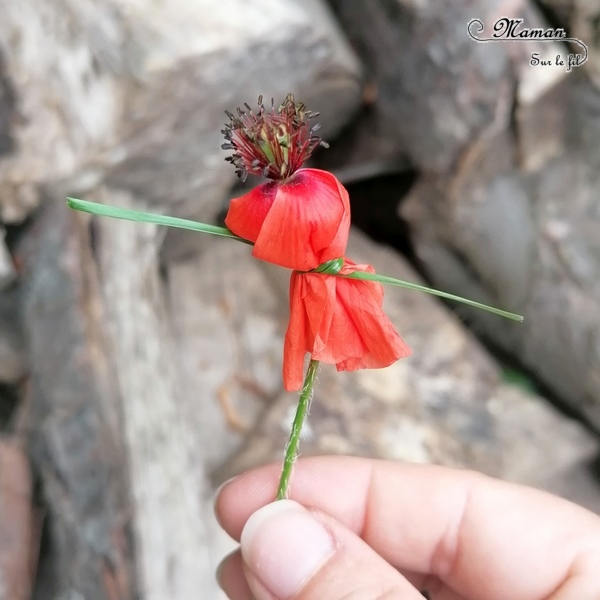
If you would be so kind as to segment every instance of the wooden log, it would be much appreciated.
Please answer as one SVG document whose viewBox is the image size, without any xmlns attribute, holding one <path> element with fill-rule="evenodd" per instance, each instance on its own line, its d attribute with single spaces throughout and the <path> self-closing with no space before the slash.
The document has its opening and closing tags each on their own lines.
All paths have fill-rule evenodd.
<svg viewBox="0 0 600 600">
<path fill-rule="evenodd" d="M 400 209 L 412 228 L 415 250 L 436 286 L 526 315 L 524 324 L 509 324 L 467 307 L 460 308 L 481 334 L 530 369 L 558 398 L 596 428 L 600 427 L 600 297 L 600 248 L 599 244 L 600 216 L 597 206 L 599 161 L 598 96 L 591 82 L 582 70 L 568 74 L 559 83 L 535 96 L 518 94 L 513 130 L 504 129 L 471 147 L 450 177 L 424 176 L 412 190 Z M 528 88 L 535 78 L 529 77 Z"/>
<path fill-rule="evenodd" d="M 28 459 L 21 444 L 16 439 L 0 438 L 0 599 L 5 600 L 29 600 L 33 587 L 32 558 L 33 550 L 31 542 L 33 530 L 32 503 L 32 482 Z"/>
<path fill-rule="evenodd" d="M 182 0 L 175 3 L 102 0 L 49 0 L 41 5 L 37 0 L 2 3 L 0 28 L 0 220 L 19 223 L 40 203 L 39 185 L 72 178 L 94 186 L 107 172 L 115 185 L 131 189 L 162 207 L 169 205 L 188 216 L 212 213 L 236 176 L 224 162 L 220 146 L 223 111 L 255 100 L 260 93 L 280 99 L 291 90 L 324 114 L 325 136 L 344 125 L 360 100 L 360 66 L 321 0 L 299 4 L 294 0 L 284 0 L 271 4 L 268 10 L 241 0 L 227 2 Z"/>
<path fill-rule="evenodd" d="M 192 416 L 203 393 L 182 383 L 178 350 L 173 346 L 158 259 L 162 231 L 152 226 L 108 220 L 90 222 L 89 217 L 69 211 L 53 198 L 23 240 L 18 251 L 24 266 L 24 298 L 32 380 L 30 422 L 30 448 L 42 478 L 51 521 L 51 545 L 59 581 L 58 594 L 79 594 L 86 598 L 117 600 L 139 597 L 149 600 L 198 598 L 199 589 L 206 598 L 221 598 L 214 574 L 224 548 L 231 548 L 213 517 L 212 488 L 205 473 L 206 439 Z M 133 203 L 130 195 L 112 189 L 95 197 L 127 206 Z"/>
<path fill-rule="evenodd" d="M 209 441 L 193 416 L 198 404 L 208 400 L 203 390 L 189 387 L 182 377 L 178 347 L 173 344 L 158 259 L 158 252 L 163 231 L 149 225 L 99 219 L 97 248 L 106 318 L 105 324 L 117 377 L 124 439 L 127 449 L 130 492 L 133 502 L 131 515 L 138 571 L 139 591 L 145 600 L 185 599 L 198 597 L 217 598 L 219 593 L 214 574 L 220 557 L 214 552 L 215 538 L 219 536 L 211 501 L 212 490 L 204 471 L 205 455 L 210 452 Z M 107 189 L 96 197 L 101 200 L 110 200 L 122 206 L 132 206 L 135 200 L 127 193 Z M 212 423 L 205 423 L 206 428 L 213 427 Z"/>
<path fill-rule="evenodd" d="M 589 55 L 584 67 L 596 88 L 596 94 L 600 88 L 600 42 L 598 18 L 599 18 L 598 5 L 594 0 L 577 0 L 573 5 L 569 34 L 578 38 L 587 44 Z M 581 53 L 581 48 L 573 44 L 569 51 Z"/>
<path fill-rule="evenodd" d="M 0 384 L 15 385 L 25 377 L 27 370 L 22 328 L 19 317 L 20 305 L 19 307 L 20 297 L 18 287 L 12 286 L 11 288 L 0 291 Z"/>
<path fill-rule="evenodd" d="M 383 143 L 395 136 L 398 150 L 420 171 L 440 173 L 453 172 L 457 163 L 471 144 L 489 136 L 489 132 L 509 126 L 515 101 L 517 71 L 523 70 L 523 78 L 541 79 L 555 76 L 553 68 L 540 67 L 537 71 L 529 65 L 532 52 L 539 51 L 542 57 L 553 59 L 565 51 L 560 45 L 532 41 L 525 44 L 509 43 L 478 43 L 469 36 L 467 25 L 471 19 L 479 18 L 486 28 L 481 37 L 487 37 L 498 17 L 523 18 L 529 28 L 547 26 L 527 0 L 504 0 L 494 3 L 483 0 L 455 0 L 440 12 L 438 3 L 432 0 L 358 0 L 354 2 L 330 0 L 350 38 L 366 63 L 367 73 L 377 92 L 374 102 L 376 112 L 384 119 L 387 127 L 386 135 L 381 136 Z M 556 77 L 564 77 L 566 73 L 564 68 L 558 68 Z"/>
<path fill-rule="evenodd" d="M 130 506 L 127 490 L 127 459 L 120 435 L 120 418 L 114 367 L 111 363 L 102 332 L 102 311 L 88 227 L 80 215 L 67 211 L 63 202 L 49 201 L 23 239 L 17 251 L 23 266 L 23 302 L 31 369 L 29 438 L 29 449 L 41 478 L 49 512 L 52 553 L 55 558 L 59 592 L 70 598 L 78 597 L 112 600 L 124 600 L 136 597 L 130 526 Z"/>
</svg>

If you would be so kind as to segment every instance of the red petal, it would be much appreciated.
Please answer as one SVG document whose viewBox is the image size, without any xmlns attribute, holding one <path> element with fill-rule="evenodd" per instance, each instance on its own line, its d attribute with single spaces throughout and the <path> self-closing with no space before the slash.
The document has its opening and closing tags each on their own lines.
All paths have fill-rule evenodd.
<svg viewBox="0 0 600 600">
<path fill-rule="evenodd" d="M 354 370 L 362 368 L 380 368 L 388 366 L 399 359 L 408 357 L 412 352 L 399 335 L 382 308 L 384 291 L 380 283 L 370 281 L 339 278 L 337 288 L 337 307 L 344 307 L 352 325 L 346 324 L 346 329 L 353 329 L 364 345 L 364 351 L 360 354 L 354 354 L 345 351 L 346 359 L 338 360 L 336 366 L 338 370 Z M 357 265 L 346 259 L 342 273 L 359 271 L 375 273 L 374 269 L 369 265 Z M 342 352 L 337 357 L 341 358 Z M 332 337 L 336 333 L 332 331 Z"/>
<path fill-rule="evenodd" d="M 304 308 L 301 291 L 302 277 L 293 271 L 290 281 L 290 319 L 285 337 L 283 360 L 283 376 L 284 386 L 287 391 L 293 391 L 301 389 L 303 382 L 303 376 L 304 359 L 307 349 L 307 336 L 309 331 L 306 312 Z"/>
<path fill-rule="evenodd" d="M 305 352 L 310 352 L 313 358 L 328 364 L 335 364 L 338 370 L 354 370 L 362 368 L 379 368 L 388 366 L 397 360 L 411 355 L 411 350 L 403 341 L 382 309 L 383 295 L 383 286 L 376 282 L 349 279 L 310 273 L 293 273 L 290 289 L 290 302 L 291 316 L 286 338 L 284 353 L 284 382 L 288 390 L 301 389 Z M 346 259 L 342 274 L 357 271 L 375 272 L 369 265 L 357 265 Z"/>
<path fill-rule="evenodd" d="M 331 335 L 332 342 L 341 340 L 344 333 L 350 330 L 362 341 L 364 347 L 361 353 L 351 353 L 347 344 L 341 348 L 336 361 L 337 369 L 349 371 L 364 368 L 380 368 L 388 366 L 397 360 L 409 356 L 411 351 L 401 338 L 393 325 L 381 308 L 382 286 L 376 282 L 360 281 L 340 278 L 338 282 L 336 309 L 340 312 L 344 309 L 347 316 L 343 321 L 334 319 L 334 323 L 340 323 L 340 328 L 332 328 Z"/>
<path fill-rule="evenodd" d="M 284 183 L 278 185 L 275 197 L 261 228 L 252 254 L 257 258 L 289 268 L 304 271 L 311 270 L 325 261 L 343 256 L 347 244 L 350 222 L 350 211 L 347 191 L 331 173 L 314 169 L 301 169 Z"/>
<path fill-rule="evenodd" d="M 225 222 L 226 226 L 235 234 L 245 239 L 256 242 L 266 217 L 274 201 L 277 190 L 277 184 L 274 182 L 269 182 L 256 187 L 246 194 L 237 198 L 231 199 Z"/>
<path fill-rule="evenodd" d="M 328 278 L 315 274 L 301 274 L 293 271 L 290 282 L 290 321 L 285 335 L 283 369 L 284 385 L 286 390 L 291 391 L 302 388 L 304 359 L 306 352 L 312 352 L 314 347 L 322 347 L 326 342 L 323 338 L 323 334 L 328 335 L 333 315 L 335 294 L 335 282 Z"/>
</svg>

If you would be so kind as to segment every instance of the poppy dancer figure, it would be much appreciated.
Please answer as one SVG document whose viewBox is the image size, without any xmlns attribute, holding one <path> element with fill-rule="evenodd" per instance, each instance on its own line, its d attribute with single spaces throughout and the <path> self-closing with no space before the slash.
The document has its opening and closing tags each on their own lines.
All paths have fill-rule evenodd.
<svg viewBox="0 0 600 600">
<path fill-rule="evenodd" d="M 307 412 L 318 362 L 334 364 L 338 370 L 385 367 L 411 353 L 382 310 L 383 287 L 377 282 L 342 278 L 355 272 L 374 273 L 373 267 L 353 263 L 344 257 L 350 227 L 350 209 L 347 191 L 332 174 L 321 170 L 300 168 L 318 145 L 326 145 L 314 134 L 318 127 L 309 128 L 308 122 L 313 115 L 289 94 L 277 110 L 266 111 L 260 96 L 256 114 L 247 103 L 244 110 L 237 108 L 237 117 L 227 111 L 230 121 L 223 131 L 226 141 L 222 148 L 234 150 L 234 154 L 226 159 L 236 167 L 238 174 L 244 181 L 248 174 L 262 175 L 272 180 L 231 201 L 225 222 L 229 229 L 241 237 L 255 243 L 252 256 L 293 270 L 290 285 L 290 321 L 285 338 L 283 368 L 284 387 L 289 391 L 302 389 L 287 448 L 277 498 L 285 498 L 305 416 Z M 303 384 L 303 366 L 306 353 L 311 355 Z"/>
<path fill-rule="evenodd" d="M 331 270 L 318 267 L 339 261 L 338 271 L 342 275 L 358 271 L 374 273 L 373 267 L 359 266 L 343 257 L 347 244 L 350 221 L 350 209 L 347 191 L 330 172 L 301 167 L 316 147 L 325 144 L 314 134 L 318 126 L 309 128 L 308 121 L 315 116 L 289 94 L 278 109 L 266 110 L 260 97 L 256 114 L 247 103 L 244 110 L 238 108 L 236 116 L 228 112 L 230 123 L 223 131 L 227 141 L 222 148 L 235 150 L 227 160 L 235 165 L 239 176 L 244 180 L 248 174 L 262 175 L 272 180 L 231 201 L 225 223 L 234 233 L 255 243 L 253 255 L 260 259 L 293 269 L 290 288 L 290 321 L 285 340 L 283 372 L 285 388 L 289 391 L 302 388 L 304 356 L 308 352 L 313 360 L 335 365 L 340 370 L 386 367 L 400 358 L 408 356 L 410 352 L 382 310 L 383 288 L 379 283 L 336 278 Z"/>
<path fill-rule="evenodd" d="M 270 180 L 242 196 L 232 200 L 226 219 L 229 229 L 179 218 L 125 209 L 69 198 L 68 205 L 72 208 L 98 215 L 187 229 L 252 243 L 255 257 L 293 270 L 290 283 L 290 321 L 285 338 L 283 377 L 286 390 L 296 390 L 302 388 L 286 451 L 277 494 L 278 500 L 286 497 L 304 418 L 307 413 L 319 361 L 336 365 L 338 370 L 385 367 L 411 353 L 382 310 L 383 294 L 382 283 L 425 292 L 473 306 L 521 322 L 524 317 L 445 292 L 378 274 L 368 265 L 357 265 L 344 257 L 349 234 L 350 212 L 348 193 L 332 173 L 301 167 L 317 146 L 327 146 L 315 133 L 319 126 L 309 127 L 309 120 L 315 116 L 289 94 L 283 104 L 267 113 L 260 97 L 258 111 L 237 109 L 237 117 L 228 112 L 230 122 L 223 131 L 227 141 L 222 148 L 235 150 L 226 160 L 233 163 L 243 180 L 249 174 L 262 175 Z M 306 352 L 311 356 L 302 385 L 302 369 Z"/>
</svg>

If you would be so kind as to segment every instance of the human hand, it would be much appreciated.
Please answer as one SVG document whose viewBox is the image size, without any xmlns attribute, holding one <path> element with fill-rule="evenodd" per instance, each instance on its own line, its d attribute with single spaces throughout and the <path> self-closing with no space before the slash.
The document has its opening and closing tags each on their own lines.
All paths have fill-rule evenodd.
<svg viewBox="0 0 600 600">
<path fill-rule="evenodd" d="M 216 510 L 220 523 L 233 538 L 241 541 L 241 549 L 228 556 L 219 568 L 219 582 L 231 600 L 424 600 L 419 590 L 427 590 L 433 600 L 600 600 L 600 518 L 579 506 L 540 491 L 495 480 L 476 473 L 433 466 L 415 465 L 342 457 L 322 457 L 299 460 L 295 467 L 290 500 L 272 502 L 281 466 L 272 465 L 247 472 L 224 485 L 217 497 Z"/>
</svg>

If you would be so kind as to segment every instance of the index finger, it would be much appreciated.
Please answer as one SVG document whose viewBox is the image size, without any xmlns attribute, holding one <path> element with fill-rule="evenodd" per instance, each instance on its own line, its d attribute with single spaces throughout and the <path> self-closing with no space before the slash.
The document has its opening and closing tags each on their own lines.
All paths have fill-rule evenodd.
<svg viewBox="0 0 600 600">
<path fill-rule="evenodd" d="M 403 571 L 435 576 L 456 593 L 468 597 L 504 600 L 511 597 L 527 600 L 537 600 L 550 596 L 582 562 L 600 556 L 600 519 L 592 513 L 571 503 L 540 491 L 495 480 L 476 473 L 426 465 L 413 465 L 344 457 L 317 457 L 298 461 L 293 476 L 290 497 L 305 506 L 316 508 L 332 516 L 359 535 L 392 565 Z M 217 499 L 217 514 L 225 530 L 237 540 L 245 523 L 254 511 L 272 501 L 281 465 L 270 465 L 241 475 L 224 486 Z"/>
</svg>

